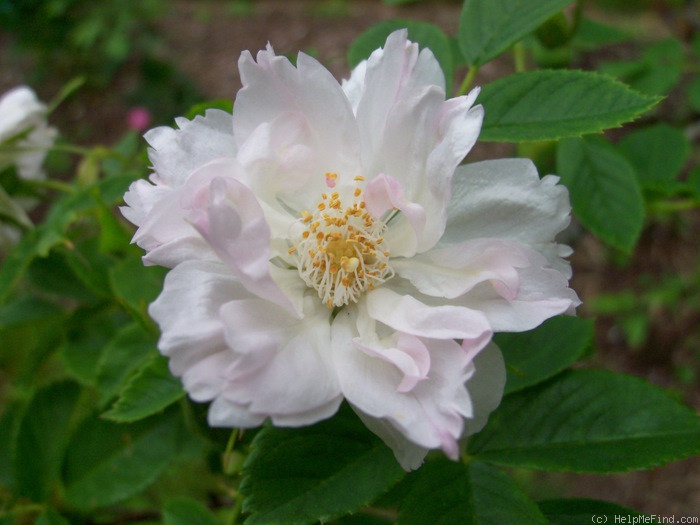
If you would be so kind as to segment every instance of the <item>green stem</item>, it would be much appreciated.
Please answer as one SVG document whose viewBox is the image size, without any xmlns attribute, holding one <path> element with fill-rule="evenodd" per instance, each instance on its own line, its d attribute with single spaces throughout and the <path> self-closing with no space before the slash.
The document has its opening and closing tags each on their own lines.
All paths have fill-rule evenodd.
<svg viewBox="0 0 700 525">
<path fill-rule="evenodd" d="M 470 86 L 476 76 L 480 67 L 471 65 L 458 91 L 457 96 L 465 95 L 469 89 Z"/>
<path fill-rule="evenodd" d="M 648 205 L 648 211 L 651 213 L 664 213 L 685 211 L 700 208 L 700 200 L 690 198 L 688 199 L 653 202 Z"/>
<path fill-rule="evenodd" d="M 73 186 L 67 183 L 58 180 L 52 179 L 47 179 L 45 180 L 27 180 L 23 181 L 23 183 L 34 188 L 41 189 L 45 189 L 58 191 L 64 193 L 70 194 L 76 192 Z"/>
<path fill-rule="evenodd" d="M 521 40 L 515 44 L 513 48 L 513 53 L 515 70 L 519 73 L 524 72 L 527 70 L 526 52 L 524 44 Z"/>
</svg>

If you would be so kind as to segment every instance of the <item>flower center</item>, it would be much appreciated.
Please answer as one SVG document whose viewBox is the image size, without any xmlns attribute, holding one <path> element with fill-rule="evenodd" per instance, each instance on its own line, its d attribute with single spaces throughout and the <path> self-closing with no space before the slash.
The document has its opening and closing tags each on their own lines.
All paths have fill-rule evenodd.
<svg viewBox="0 0 700 525">
<path fill-rule="evenodd" d="M 301 212 L 301 220 L 305 227 L 296 243 L 288 252 L 297 256 L 299 274 L 306 284 L 316 290 L 319 296 L 329 308 L 338 307 L 357 301 L 365 291 L 371 290 L 393 276 L 394 272 L 388 265 L 389 251 L 382 236 L 387 226 L 381 221 L 375 220 L 366 210 L 360 182 L 364 181 L 364 177 L 358 175 L 354 180 L 356 185 L 349 204 L 344 205 L 338 192 L 323 193 L 322 198 L 313 214 L 305 210 Z M 334 188 L 337 175 L 329 172 L 325 177 L 330 190 Z"/>
</svg>

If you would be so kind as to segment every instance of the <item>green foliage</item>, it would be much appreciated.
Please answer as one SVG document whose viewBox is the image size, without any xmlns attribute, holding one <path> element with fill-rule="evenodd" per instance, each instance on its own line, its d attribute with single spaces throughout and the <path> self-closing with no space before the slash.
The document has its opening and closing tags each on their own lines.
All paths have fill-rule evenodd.
<svg viewBox="0 0 700 525">
<path fill-rule="evenodd" d="M 539 383 L 553 376 L 572 365 L 581 358 L 592 343 L 593 335 L 593 320 L 584 320 L 574 317 L 563 316 L 550 319 L 534 330 L 523 333 L 497 333 L 494 340 L 501 350 L 508 366 L 505 393 L 511 393 Z"/>
<path fill-rule="evenodd" d="M 571 192 L 571 203 L 575 214 L 587 228 L 611 245 L 626 252 L 630 252 L 636 243 L 644 223 L 644 202 L 634 169 L 623 155 L 602 138 L 572 139 L 560 142 L 557 153 L 557 170 L 563 181 Z"/>
<path fill-rule="evenodd" d="M 538 508 L 515 483 L 511 478 L 493 466 L 476 461 L 471 461 L 465 464 L 450 462 L 444 458 L 425 464 L 419 471 L 409 476 L 410 488 L 401 505 L 397 523 L 401 525 L 418 525 L 430 522 L 442 525 L 458 523 L 468 525 L 497 525 L 507 523 L 516 523 L 524 525 L 545 525 L 547 521 Z"/>
<path fill-rule="evenodd" d="M 541 70 L 507 76 L 485 85 L 477 101 L 485 107 L 485 119 L 480 140 L 514 142 L 552 140 L 599 132 L 607 128 L 616 127 L 637 117 L 658 102 L 657 98 L 645 96 L 631 90 L 623 84 L 605 76 L 590 72 L 578 71 Z"/>
<path fill-rule="evenodd" d="M 332 420 L 301 429 L 264 428 L 253 441 L 250 454 L 244 466 L 241 490 L 246 497 L 243 510 L 252 513 L 246 523 L 253 524 L 273 523 L 298 524 L 324 522 L 356 511 L 370 503 L 385 492 L 404 475 L 389 448 L 377 437 L 368 430 L 348 407 L 344 407 Z"/>
<path fill-rule="evenodd" d="M 677 403 L 669 394 L 636 378 L 601 370 L 577 370 L 564 372 L 551 380 L 540 385 L 506 396 L 500 406 L 492 415 L 485 429 L 469 441 L 468 452 L 478 459 L 505 465 L 552 470 L 607 473 L 647 468 L 700 453 L 700 420 L 694 411 Z"/>
<path fill-rule="evenodd" d="M 173 525 L 338 523 L 346 525 L 411 524 L 584 524 L 596 517 L 639 514 L 616 503 L 584 499 L 533 501 L 509 474 L 511 468 L 606 473 L 649 468 L 700 453 L 700 421 L 696 413 L 665 391 L 628 375 L 593 369 L 587 359 L 596 349 L 594 320 L 571 316 L 554 317 L 530 332 L 495 334 L 506 364 L 505 398 L 481 431 L 464 440 L 458 462 L 435 450 L 417 471 L 404 473 L 390 449 L 344 403 L 334 417 L 303 428 L 213 429 L 206 423 L 206 405 L 192 403 L 158 351 L 159 331 L 147 311 L 161 291 L 167 269 L 143 266 L 141 250 L 129 245 L 133 232 L 116 209 L 130 183 L 149 172 L 144 142 L 132 132 L 116 144 L 85 149 L 62 144 L 75 158 L 57 180 L 48 164 L 48 181 L 22 181 L 11 167 L 0 172 L 0 218 L 22 236 L 0 262 L 0 523 L 159 523 Z M 645 223 L 662 220 L 681 229 L 693 224 L 685 213 L 700 203 L 700 160 L 692 149 L 695 119 L 700 110 L 700 36 L 653 41 L 631 25 L 593 21 L 585 5 L 569 0 L 465 0 L 454 35 L 420 20 L 384 20 L 358 36 L 347 51 L 351 68 L 369 56 L 395 29 L 407 27 L 409 38 L 433 52 L 443 70 L 448 91 L 465 74 L 459 92 L 467 92 L 480 69 L 482 73 L 516 70 L 482 86 L 477 102 L 486 108 L 480 140 L 518 143 L 518 153 L 531 152 L 539 166 L 551 166 L 569 190 L 575 218 L 591 234 L 631 260 Z M 184 113 L 189 119 L 213 106 L 231 113 L 232 101 L 202 101 L 188 78 L 152 53 L 149 24 L 162 1 L 92 3 L 79 0 L 0 2 L 0 26 L 11 31 L 19 44 L 62 71 L 80 63 L 104 81 L 134 48 L 147 53 L 134 64 L 141 78 L 130 102 L 146 104 L 157 118 Z M 700 273 L 696 270 L 647 279 L 617 291 L 584 298 L 587 312 L 611 317 L 633 347 L 648 345 L 656 313 L 700 312 Z M 635 55 L 595 67 L 597 50 L 620 42 Z M 30 196 L 42 205 L 29 213 L 15 199 Z M 578 249 L 575 232 L 562 241 Z M 548 62 L 562 69 L 527 69 Z M 411 0 L 384 0 L 389 4 L 407 4 Z M 664 94 L 670 98 L 650 113 Z M 687 104 L 668 112 L 669 104 Z"/>
<path fill-rule="evenodd" d="M 550 525 L 587 525 L 591 523 L 596 523 L 596 519 L 608 518 L 606 519 L 612 523 L 616 516 L 646 517 L 643 514 L 631 509 L 605 501 L 601 501 L 586 499 L 562 499 L 543 501 L 539 503 L 540 509 L 549 520 Z"/>
<path fill-rule="evenodd" d="M 524 37 L 531 33 L 559 11 L 571 4 L 573 0 L 492 0 L 487 2 L 482 0 L 465 0 L 461 14 L 458 37 L 461 51 L 469 65 L 478 67 L 494 59 Z"/>
</svg>

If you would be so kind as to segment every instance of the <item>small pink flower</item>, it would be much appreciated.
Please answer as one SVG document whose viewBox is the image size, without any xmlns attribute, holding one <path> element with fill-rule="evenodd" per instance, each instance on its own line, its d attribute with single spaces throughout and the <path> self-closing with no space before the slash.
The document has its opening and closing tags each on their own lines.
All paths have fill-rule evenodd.
<svg viewBox="0 0 700 525">
<path fill-rule="evenodd" d="M 146 108 L 139 106 L 131 108 L 127 113 L 127 117 L 126 118 L 128 127 L 140 133 L 146 131 L 150 125 L 152 120 L 150 112 Z"/>
</svg>

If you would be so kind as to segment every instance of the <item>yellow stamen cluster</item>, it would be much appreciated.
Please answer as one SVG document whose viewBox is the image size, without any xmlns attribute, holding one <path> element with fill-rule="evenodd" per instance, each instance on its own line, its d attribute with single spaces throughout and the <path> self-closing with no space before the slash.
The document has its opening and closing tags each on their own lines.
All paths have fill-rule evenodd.
<svg viewBox="0 0 700 525">
<path fill-rule="evenodd" d="M 297 256 L 299 274 L 307 285 L 317 290 L 319 296 L 330 309 L 358 301 L 362 294 L 393 276 L 393 271 L 388 265 L 389 252 L 382 235 L 386 229 L 385 223 L 374 219 L 366 210 L 360 183 L 365 177 L 358 176 L 354 179 L 356 185 L 349 205 L 344 206 L 339 192 L 324 193 L 313 214 L 306 210 L 301 212 L 301 221 L 305 226 L 300 237 L 288 252 Z M 324 176 L 335 183 L 338 175 L 330 173 Z"/>
</svg>

